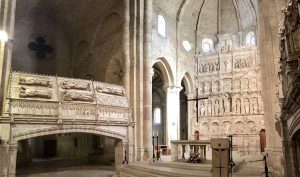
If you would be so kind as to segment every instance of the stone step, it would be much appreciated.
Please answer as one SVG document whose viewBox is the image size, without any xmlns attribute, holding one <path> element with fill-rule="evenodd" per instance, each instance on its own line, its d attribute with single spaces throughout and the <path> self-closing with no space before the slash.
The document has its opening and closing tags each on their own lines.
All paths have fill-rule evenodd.
<svg viewBox="0 0 300 177">
<path fill-rule="evenodd" d="M 150 162 L 151 165 L 157 166 L 161 166 L 173 168 L 180 169 L 192 170 L 199 171 L 210 171 L 211 169 L 211 162 L 201 163 L 190 163 L 174 162 L 168 162 L 160 161 L 156 161 L 154 162 Z"/>
<path fill-rule="evenodd" d="M 162 177 L 164 176 L 157 175 L 147 172 L 145 172 L 145 171 L 133 168 L 130 168 L 130 165 L 125 165 L 123 166 L 122 166 L 119 172 L 119 177 Z"/>
<path fill-rule="evenodd" d="M 154 165 L 142 163 L 133 163 L 125 167 L 141 172 L 148 173 L 153 175 L 157 175 L 167 177 L 186 177 L 184 176 L 193 177 L 211 177 L 210 167 L 209 170 L 195 170 L 183 169 L 173 168 L 165 166 Z"/>
</svg>

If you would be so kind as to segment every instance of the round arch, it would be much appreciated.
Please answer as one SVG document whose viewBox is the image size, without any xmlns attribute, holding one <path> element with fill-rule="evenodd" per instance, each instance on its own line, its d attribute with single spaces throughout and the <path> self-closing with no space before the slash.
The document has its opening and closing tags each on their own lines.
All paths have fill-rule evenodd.
<svg viewBox="0 0 300 177">
<path fill-rule="evenodd" d="M 188 93 L 193 91 L 193 81 L 191 75 L 190 76 L 189 72 L 185 72 L 185 73 L 182 79 L 181 79 L 183 82 L 186 88 L 186 90 Z"/>
<path fill-rule="evenodd" d="M 96 127 L 97 126 L 92 127 L 76 126 L 68 126 L 70 127 L 65 127 L 61 128 L 57 127 L 46 128 L 36 129 L 28 131 L 18 133 L 13 136 L 13 140 L 17 142 L 18 141 L 22 140 L 36 137 L 40 136 L 44 136 L 48 135 L 66 133 L 87 133 L 92 134 L 105 136 L 121 140 L 121 141 L 125 141 L 126 139 L 126 135 L 120 133 L 115 131 L 109 130 L 104 129 Z"/>
<path fill-rule="evenodd" d="M 163 79 L 165 83 L 166 86 L 174 86 L 174 77 L 171 67 L 169 63 L 164 57 L 161 57 L 157 59 L 153 66 L 154 66 L 156 63 L 162 73 Z"/>
</svg>

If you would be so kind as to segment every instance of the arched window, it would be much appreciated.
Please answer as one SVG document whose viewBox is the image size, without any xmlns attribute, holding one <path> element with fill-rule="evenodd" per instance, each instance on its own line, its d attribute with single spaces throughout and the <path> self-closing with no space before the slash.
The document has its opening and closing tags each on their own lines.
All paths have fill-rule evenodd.
<svg viewBox="0 0 300 177">
<path fill-rule="evenodd" d="M 256 39 L 255 35 L 253 31 L 251 31 L 247 33 L 246 38 L 246 46 L 252 46 L 256 45 Z"/>
<path fill-rule="evenodd" d="M 162 15 L 158 15 L 158 32 L 161 36 L 165 37 L 165 20 L 163 16 Z"/>
<path fill-rule="evenodd" d="M 207 42 L 203 44 L 202 49 L 204 53 L 208 53 L 210 49 L 210 47 L 209 42 L 208 44 Z"/>
<path fill-rule="evenodd" d="M 182 42 L 182 44 L 184 48 L 186 51 L 190 51 L 192 48 L 192 47 L 189 41 L 186 40 Z"/>
<path fill-rule="evenodd" d="M 161 109 L 159 107 L 155 107 L 157 108 L 154 108 L 154 124 L 160 124 L 161 122 Z"/>
<path fill-rule="evenodd" d="M 213 50 L 213 40 L 208 38 L 204 38 L 202 41 L 202 52 L 207 53 Z"/>
</svg>

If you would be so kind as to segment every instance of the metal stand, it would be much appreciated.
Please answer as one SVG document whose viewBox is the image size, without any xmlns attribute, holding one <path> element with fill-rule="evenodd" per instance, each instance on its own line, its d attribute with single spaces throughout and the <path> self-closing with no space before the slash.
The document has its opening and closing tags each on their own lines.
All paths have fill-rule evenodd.
<svg viewBox="0 0 300 177">
<path fill-rule="evenodd" d="M 233 135 L 230 135 L 228 136 L 230 140 L 230 144 L 229 157 L 230 157 L 229 164 L 230 171 L 231 177 L 232 177 L 233 173 L 233 167 L 236 165 L 233 161 L 233 152 L 232 154 L 233 148 Z"/>
<path fill-rule="evenodd" d="M 158 156 L 158 153 L 160 153 L 158 144 L 158 134 L 156 137 L 156 147 L 157 151 L 156 156 L 156 160 L 159 160 L 160 158 L 160 154 Z"/>
<path fill-rule="evenodd" d="M 124 152 L 124 159 L 122 163 L 123 164 L 127 163 L 128 165 L 127 154 L 126 149 Z"/>
<path fill-rule="evenodd" d="M 154 163 L 155 159 L 155 145 L 154 140 L 155 142 L 155 137 L 153 135 L 152 138 L 153 152 L 152 160 Z"/>
<path fill-rule="evenodd" d="M 158 136 L 154 137 L 156 136 L 152 136 L 152 140 L 153 150 L 153 155 L 151 160 L 150 158 L 150 162 L 152 159 L 153 163 L 155 160 L 159 160 L 160 157 L 158 157 L 157 153 L 155 157 L 155 140 L 156 138 L 156 143 L 157 151 L 158 153 Z"/>
<path fill-rule="evenodd" d="M 267 177 L 268 177 L 272 176 L 273 177 L 272 173 L 271 174 L 268 170 L 267 162 L 266 159 L 267 155 L 268 154 L 264 155 L 264 159 L 262 160 L 264 160 L 265 170 L 261 175 L 261 177 L 264 177 L 262 176 Z"/>
</svg>

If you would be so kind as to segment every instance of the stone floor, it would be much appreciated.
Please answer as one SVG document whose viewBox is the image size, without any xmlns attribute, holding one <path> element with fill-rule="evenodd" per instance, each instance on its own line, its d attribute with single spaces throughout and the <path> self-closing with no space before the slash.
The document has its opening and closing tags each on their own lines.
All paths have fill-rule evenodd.
<svg viewBox="0 0 300 177">
<path fill-rule="evenodd" d="M 31 164 L 25 167 L 23 167 L 17 168 L 17 177 L 110 177 L 117 173 L 116 172 L 116 171 L 113 164 L 102 164 L 92 165 L 88 164 L 85 160 L 71 159 L 52 159 L 48 160 L 36 160 Z"/>
</svg>

